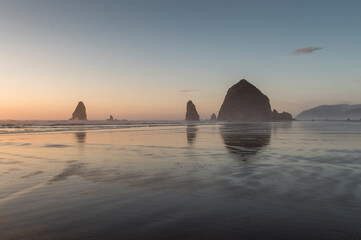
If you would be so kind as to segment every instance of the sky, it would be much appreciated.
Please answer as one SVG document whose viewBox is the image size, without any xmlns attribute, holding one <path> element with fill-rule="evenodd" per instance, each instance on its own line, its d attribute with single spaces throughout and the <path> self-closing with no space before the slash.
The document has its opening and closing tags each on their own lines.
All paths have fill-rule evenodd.
<svg viewBox="0 0 361 240">
<path fill-rule="evenodd" d="M 244 78 L 253 84 L 269 97 L 272 108 L 296 115 L 306 109 L 324 104 L 361 104 L 361 1 L 316 1 L 279 1 L 259 0 L 240 1 L 155 0 L 135 1 L 27 0 L 0 0 L 0 119 L 31 120 L 35 119 L 54 120 L 69 119 L 79 100 L 83 101 L 87 108 L 88 118 L 92 120 L 105 119 L 111 114 L 117 119 L 143 120 L 184 119 L 187 100 L 193 101 L 202 119 L 210 118 L 213 112 L 217 114 L 229 87 Z"/>
</svg>

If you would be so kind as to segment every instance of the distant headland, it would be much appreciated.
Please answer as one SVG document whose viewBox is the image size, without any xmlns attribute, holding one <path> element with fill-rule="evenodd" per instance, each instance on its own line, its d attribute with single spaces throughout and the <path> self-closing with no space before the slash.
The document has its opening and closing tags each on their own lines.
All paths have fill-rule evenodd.
<svg viewBox="0 0 361 240">
<path fill-rule="evenodd" d="M 323 105 L 303 111 L 295 118 L 298 120 L 351 120 L 360 120 L 361 118 L 361 104 L 355 105 L 342 104 L 338 104 L 336 105 Z"/>
</svg>

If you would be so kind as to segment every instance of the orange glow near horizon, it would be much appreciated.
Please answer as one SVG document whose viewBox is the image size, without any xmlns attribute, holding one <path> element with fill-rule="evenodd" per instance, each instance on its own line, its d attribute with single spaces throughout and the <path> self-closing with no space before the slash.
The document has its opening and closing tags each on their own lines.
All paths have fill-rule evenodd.
<svg viewBox="0 0 361 240">
<path fill-rule="evenodd" d="M 191 99 L 195 104 L 201 119 L 209 119 L 212 113 L 218 113 L 228 88 L 240 80 L 235 77 L 223 82 L 217 82 L 218 76 L 211 76 L 207 73 L 191 72 L 179 72 L 175 73 L 169 70 L 155 70 L 152 75 L 142 74 L 135 69 L 128 69 L 123 72 L 98 70 L 87 66 L 75 68 L 57 59 L 48 59 L 44 56 L 37 56 L 33 59 L 28 55 L 17 52 L 13 55 L 7 53 L 8 59 L 0 59 L 0 63 L 3 68 L 0 72 L 0 86 L 3 90 L 0 96 L 0 120 L 68 120 L 79 101 L 83 101 L 86 107 L 89 120 L 106 120 L 111 113 L 116 119 L 141 120 L 183 120 L 185 115 L 186 102 Z M 294 117 L 303 110 L 326 103 L 338 103 L 343 100 L 342 96 L 335 90 L 314 98 L 314 91 L 309 91 L 305 85 L 303 90 L 294 85 L 291 89 L 281 89 L 271 81 L 254 81 L 248 80 L 268 96 L 271 102 L 272 109 L 276 109 L 280 112 L 285 111 L 290 112 Z M 344 92 L 349 91 L 348 97 L 356 99 L 360 90 L 356 87 L 351 91 L 342 86 L 336 90 L 344 88 Z M 200 79 L 213 79 L 210 83 L 204 81 L 192 82 L 194 74 Z M 169 82 L 169 76 L 173 76 Z"/>
<path fill-rule="evenodd" d="M 0 120 L 64 120 L 69 119 L 79 100 L 85 103 L 89 120 L 103 120 L 112 115 L 118 119 L 141 120 L 184 120 L 187 100 L 193 100 L 201 119 L 209 119 L 212 113 L 218 113 L 228 89 L 244 77 L 270 98 L 271 108 L 289 112 L 294 116 L 307 109 L 325 104 L 360 104 L 361 79 L 359 70 L 361 50 L 359 46 L 360 32 L 353 30 L 359 28 L 359 7 L 341 3 L 331 11 L 325 11 L 321 21 L 314 22 L 310 25 L 305 19 L 303 3 L 296 8 L 293 2 L 288 9 L 284 3 L 282 9 L 273 4 L 247 4 L 236 1 L 231 4 L 224 4 L 219 1 L 205 6 L 201 3 L 184 3 L 180 1 L 167 1 L 163 4 L 141 1 L 136 4 L 130 4 L 126 1 L 113 1 L 106 3 L 95 1 L 85 7 L 81 1 L 20 1 L 2 0 L 0 4 L 0 37 Z M 321 3 L 318 11 L 309 12 L 310 16 L 318 18 L 324 7 Z M 342 8 L 348 9 L 345 16 L 335 17 Z M 290 9 L 296 10 L 295 14 L 288 15 Z M 294 28 L 295 23 L 300 23 L 300 28 Z M 288 10 L 281 14 L 283 8 Z"/>
</svg>

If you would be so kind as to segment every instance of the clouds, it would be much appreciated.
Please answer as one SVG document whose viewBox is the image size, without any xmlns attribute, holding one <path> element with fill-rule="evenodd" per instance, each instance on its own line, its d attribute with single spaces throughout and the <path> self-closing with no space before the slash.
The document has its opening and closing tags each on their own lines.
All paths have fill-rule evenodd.
<svg viewBox="0 0 361 240">
<path fill-rule="evenodd" d="M 315 51 L 323 49 L 322 47 L 306 47 L 308 48 L 297 49 L 293 51 L 293 54 L 298 54 L 309 53 L 313 53 Z"/>
<path fill-rule="evenodd" d="M 195 92 L 199 91 L 199 89 L 184 89 L 177 91 L 181 93 L 186 93 Z"/>
</svg>

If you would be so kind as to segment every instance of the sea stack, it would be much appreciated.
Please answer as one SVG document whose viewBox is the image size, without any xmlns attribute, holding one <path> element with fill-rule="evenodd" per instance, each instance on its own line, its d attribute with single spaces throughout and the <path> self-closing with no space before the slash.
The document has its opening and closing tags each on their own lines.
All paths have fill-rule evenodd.
<svg viewBox="0 0 361 240">
<path fill-rule="evenodd" d="M 272 112 L 269 98 L 265 95 L 256 87 L 243 78 L 238 83 L 234 85 L 228 90 L 218 115 L 218 120 L 221 121 L 284 121 L 293 120 L 291 114 L 284 112 L 280 114 L 275 110 Z"/>
<path fill-rule="evenodd" d="M 86 109 L 84 103 L 81 101 L 80 101 L 77 106 L 75 110 L 72 115 L 72 117 L 68 120 L 82 120 L 86 121 L 87 119 Z"/>
<path fill-rule="evenodd" d="M 109 119 L 105 119 L 108 121 L 114 121 L 114 119 L 112 115 L 110 115 Z"/>
<path fill-rule="evenodd" d="M 265 121 L 269 120 L 272 112 L 271 109 L 270 102 L 267 96 L 263 94 L 260 90 L 246 80 L 242 78 L 238 83 L 234 85 L 228 90 L 218 115 L 218 120 L 223 121 Z"/>
<path fill-rule="evenodd" d="M 188 121 L 198 121 L 200 120 L 199 115 L 197 112 L 195 105 L 193 104 L 191 100 L 187 102 L 187 108 L 185 120 Z"/>
<path fill-rule="evenodd" d="M 278 113 L 277 110 L 274 109 L 272 113 L 271 120 L 278 121 L 292 121 L 293 119 L 293 118 L 291 114 L 286 112 Z"/>
<path fill-rule="evenodd" d="M 215 113 L 212 113 L 210 120 L 212 121 L 216 121 L 217 120 L 216 115 Z"/>
</svg>

